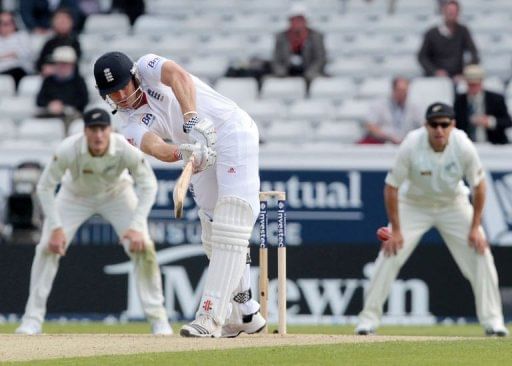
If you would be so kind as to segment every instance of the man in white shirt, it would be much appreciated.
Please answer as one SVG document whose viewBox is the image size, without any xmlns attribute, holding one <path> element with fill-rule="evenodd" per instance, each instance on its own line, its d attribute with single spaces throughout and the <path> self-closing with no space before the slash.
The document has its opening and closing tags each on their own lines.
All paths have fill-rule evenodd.
<svg viewBox="0 0 512 366">
<path fill-rule="evenodd" d="M 157 183 L 153 171 L 141 152 L 129 144 L 123 136 L 111 132 L 109 112 L 96 108 L 84 113 L 84 132 L 66 138 L 59 146 L 52 160 L 45 168 L 37 187 L 37 192 L 45 215 L 45 219 L 40 242 L 37 246 L 31 270 L 30 292 L 22 322 L 15 332 L 22 334 L 37 334 L 41 332 L 45 314 L 47 301 L 58 267 L 60 257 L 65 255 L 67 248 L 79 226 L 94 214 L 99 214 L 112 224 L 116 232 L 121 239 L 124 249 L 133 262 L 138 293 L 145 313 L 152 326 L 152 333 L 158 335 L 168 335 L 172 334 L 164 305 L 160 270 L 156 259 L 155 249 L 148 232 L 147 217 L 156 197 Z M 62 186 L 55 197 L 55 188 L 60 182 Z M 138 188 L 138 198 L 134 189 L 134 181 Z"/>
<path fill-rule="evenodd" d="M 142 57 L 135 63 L 125 54 L 118 52 L 107 52 L 94 63 L 94 74 L 100 95 L 118 112 L 122 120 L 121 131 L 129 141 L 146 153 L 166 162 L 193 159 L 195 173 L 191 179 L 193 195 L 198 206 L 202 230 L 202 241 L 206 254 L 210 260 L 202 298 L 194 321 L 182 327 L 180 334 L 186 337 L 235 337 L 242 332 L 250 334 L 260 332 L 264 327 L 266 322 L 259 312 L 259 304 L 251 297 L 248 252 L 249 239 L 259 211 L 259 134 L 256 125 L 249 115 L 230 100 L 217 92 L 174 62 L 157 55 L 149 54 Z"/>
<path fill-rule="evenodd" d="M 408 132 L 421 126 L 422 120 L 422 116 L 419 107 L 413 102 L 408 99 L 409 84 L 409 80 L 403 77 L 395 77 L 392 81 L 392 89 L 391 96 L 377 100 L 369 107 L 365 123 L 365 127 L 367 131 L 367 135 L 360 143 L 386 143 L 399 144 Z"/>
<path fill-rule="evenodd" d="M 425 126 L 409 133 L 401 145 L 395 162 L 385 181 L 384 199 L 391 230 L 387 239 L 383 241 L 380 253 L 375 263 L 370 284 L 365 294 L 364 308 L 360 314 L 356 333 L 362 335 L 372 334 L 379 323 L 384 302 L 400 269 L 417 245 L 425 232 L 434 227 L 439 231 L 464 276 L 470 281 L 475 297 L 477 316 L 487 335 L 506 336 L 509 332 L 504 325 L 497 273 L 493 258 L 480 223 L 485 199 L 485 175 L 475 147 L 465 133 L 456 128 L 453 107 L 437 102 L 427 108 Z M 464 177 L 472 189 L 473 204 L 468 200 L 469 190 L 463 181 Z"/>
</svg>

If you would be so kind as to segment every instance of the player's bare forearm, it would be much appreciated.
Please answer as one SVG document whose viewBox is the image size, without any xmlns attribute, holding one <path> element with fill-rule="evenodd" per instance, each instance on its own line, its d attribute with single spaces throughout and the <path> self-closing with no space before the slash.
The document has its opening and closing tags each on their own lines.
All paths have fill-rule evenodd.
<svg viewBox="0 0 512 366">
<path fill-rule="evenodd" d="M 486 187 L 485 182 L 483 179 L 478 185 L 474 187 L 472 200 L 473 204 L 473 215 L 471 227 L 476 228 L 480 226 L 486 195 Z"/>
<path fill-rule="evenodd" d="M 171 87 L 177 99 L 183 114 L 196 110 L 196 92 L 194 83 L 187 71 L 173 61 L 166 61 L 162 67 L 161 80 L 163 84 Z M 187 115 L 189 120 L 194 115 Z"/>
<path fill-rule="evenodd" d="M 140 147 L 143 152 L 156 158 L 161 161 L 168 162 L 174 162 L 180 160 L 181 158 L 177 145 L 169 144 L 165 142 L 162 138 L 155 134 L 151 132 L 146 132 L 143 137 L 141 143 Z"/>
<path fill-rule="evenodd" d="M 392 232 L 397 232 L 401 231 L 399 218 L 398 211 L 398 189 L 386 183 L 384 190 L 384 197 L 385 203 L 388 219 L 391 224 Z"/>
</svg>

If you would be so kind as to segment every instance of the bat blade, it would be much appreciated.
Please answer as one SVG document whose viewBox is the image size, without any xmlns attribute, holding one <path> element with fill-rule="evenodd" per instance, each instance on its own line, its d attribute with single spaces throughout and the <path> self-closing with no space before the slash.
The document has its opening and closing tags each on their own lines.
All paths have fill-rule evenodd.
<svg viewBox="0 0 512 366">
<path fill-rule="evenodd" d="M 180 176 L 177 181 L 173 191 L 174 210 L 175 218 L 177 219 L 181 219 L 183 215 L 183 208 L 186 195 L 190 182 L 193 171 L 193 163 L 191 159 L 185 166 Z"/>
</svg>

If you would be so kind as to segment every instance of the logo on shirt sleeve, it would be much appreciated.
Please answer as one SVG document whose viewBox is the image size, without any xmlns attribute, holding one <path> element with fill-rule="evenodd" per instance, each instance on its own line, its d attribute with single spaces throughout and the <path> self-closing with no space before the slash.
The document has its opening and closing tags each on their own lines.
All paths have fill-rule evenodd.
<svg viewBox="0 0 512 366">
<path fill-rule="evenodd" d="M 149 128 L 153 123 L 156 118 L 153 114 L 149 113 L 147 113 L 143 115 L 141 119 L 141 122 Z"/>
<path fill-rule="evenodd" d="M 152 68 L 156 68 L 154 67 L 157 66 L 161 59 L 160 57 L 156 57 L 154 58 L 148 62 L 148 66 Z"/>
</svg>

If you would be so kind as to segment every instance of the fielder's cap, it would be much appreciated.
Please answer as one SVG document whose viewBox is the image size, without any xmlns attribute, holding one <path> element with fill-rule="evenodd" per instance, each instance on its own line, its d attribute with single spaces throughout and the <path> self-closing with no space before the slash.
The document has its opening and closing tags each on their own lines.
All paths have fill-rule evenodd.
<svg viewBox="0 0 512 366">
<path fill-rule="evenodd" d="M 108 126 L 111 124 L 110 115 L 108 112 L 100 108 L 94 108 L 85 112 L 83 116 L 84 125 L 85 127 L 101 125 L 104 126 Z"/>
<path fill-rule="evenodd" d="M 73 47 L 69 46 L 60 46 L 55 48 L 51 56 L 51 61 L 57 63 L 75 63 L 77 59 L 77 56 L 75 51 Z"/>
<path fill-rule="evenodd" d="M 305 18 L 307 13 L 307 8 L 304 4 L 298 3 L 292 5 L 288 12 L 288 18 L 291 18 L 301 16 Z"/>
<path fill-rule="evenodd" d="M 473 65 L 468 65 L 464 68 L 463 73 L 464 78 L 469 82 L 474 81 L 479 81 L 483 80 L 485 76 L 485 72 L 483 68 L 479 65 L 475 64 L 471 64 Z"/>
<path fill-rule="evenodd" d="M 125 87 L 135 73 L 135 64 L 128 56 L 120 52 L 108 52 L 97 59 L 94 65 L 94 77 L 101 96 L 104 97 L 109 94 L 119 90 Z"/>
<path fill-rule="evenodd" d="M 454 109 L 450 106 L 444 103 L 440 102 L 435 102 L 428 107 L 426 113 L 426 120 L 430 120 L 434 118 L 441 117 L 446 117 L 450 119 L 454 119 L 455 117 Z"/>
</svg>

